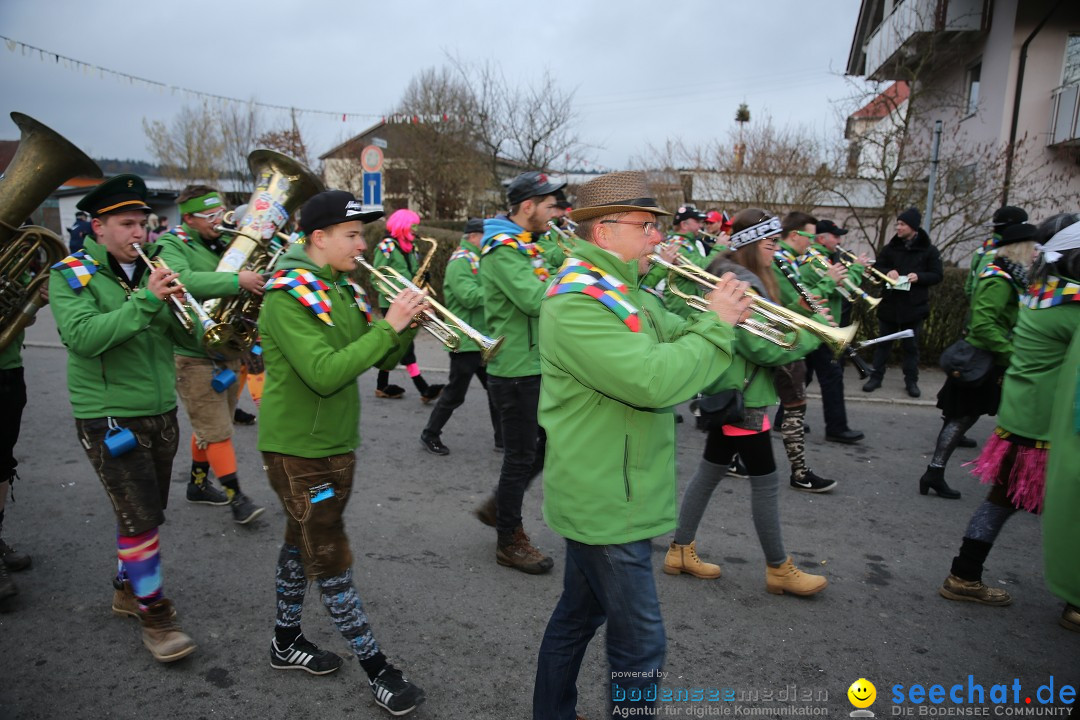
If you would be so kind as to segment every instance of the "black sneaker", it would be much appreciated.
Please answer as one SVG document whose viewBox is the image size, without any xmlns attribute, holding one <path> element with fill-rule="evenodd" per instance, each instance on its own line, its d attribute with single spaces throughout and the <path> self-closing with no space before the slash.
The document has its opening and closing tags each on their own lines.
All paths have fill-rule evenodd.
<svg viewBox="0 0 1080 720">
<path fill-rule="evenodd" d="M 253 520 L 264 512 L 264 508 L 255 504 L 247 496 L 242 493 L 236 493 L 233 498 L 229 503 L 235 520 L 238 524 L 247 524 Z"/>
<path fill-rule="evenodd" d="M 374 680 L 369 680 L 369 685 L 374 696 L 376 704 L 385 709 L 393 715 L 398 716 L 406 715 L 426 700 L 423 690 L 413 684 L 396 668 L 391 665 L 387 665 Z"/>
<path fill-rule="evenodd" d="M 921 396 L 921 392 L 915 380 L 907 380 L 905 383 L 905 388 L 908 395 L 913 398 L 917 398 Z"/>
<path fill-rule="evenodd" d="M 234 411 L 234 424 L 247 426 L 254 425 L 257 419 L 256 415 L 247 412 L 238 407 Z"/>
<path fill-rule="evenodd" d="M 733 459 L 727 470 L 727 474 L 735 477 L 744 478 L 749 478 L 749 472 L 737 454 Z"/>
<path fill-rule="evenodd" d="M 882 379 L 875 376 L 871 375 L 868 381 L 863 385 L 862 390 L 864 392 L 872 392 L 882 387 Z"/>
<path fill-rule="evenodd" d="M 205 480 L 201 483 L 189 482 L 187 487 L 186 496 L 187 501 L 192 503 L 219 506 L 230 504 L 229 498 L 225 492 L 212 485 L 209 480 Z"/>
<path fill-rule="evenodd" d="M 284 670 L 302 670 L 315 675 L 323 675 L 331 673 L 339 669 L 343 663 L 342 658 L 334 653 L 321 649 L 301 635 L 291 645 L 283 649 L 279 648 L 275 637 L 272 641 L 270 656 L 270 665 L 274 668 Z"/>
<path fill-rule="evenodd" d="M 808 471 L 805 477 L 801 480 L 797 480 L 793 475 L 790 480 L 790 484 L 793 489 L 813 493 L 823 493 L 831 491 L 837 484 L 837 481 L 821 478 L 811 471 Z"/>
<path fill-rule="evenodd" d="M 444 445 L 439 438 L 427 439 L 421 436 L 420 441 L 426 450 L 430 453 L 443 456 L 448 455 L 450 452 L 449 448 Z"/>
</svg>

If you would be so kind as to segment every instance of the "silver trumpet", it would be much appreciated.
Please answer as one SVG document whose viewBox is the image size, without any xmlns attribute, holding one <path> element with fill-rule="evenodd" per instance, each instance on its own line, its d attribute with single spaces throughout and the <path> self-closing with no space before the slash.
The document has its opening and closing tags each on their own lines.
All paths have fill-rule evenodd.
<svg viewBox="0 0 1080 720">
<path fill-rule="evenodd" d="M 858 326 L 852 325 L 844 328 L 832 327 L 813 320 L 766 299 L 752 290 L 747 290 L 746 295 L 750 297 L 753 311 L 764 318 L 764 322 L 750 317 L 737 325 L 742 329 L 786 349 L 793 349 L 798 343 L 798 329 L 805 330 L 815 335 L 837 352 L 848 346 L 854 338 Z M 681 264 L 669 263 L 657 254 L 650 254 L 647 260 L 666 269 L 670 274 L 676 274 L 709 290 L 714 289 L 720 278 L 688 262 Z M 682 292 L 669 281 L 667 290 L 684 300 L 689 307 L 701 312 L 708 311 L 710 303 L 703 297 Z"/>
<path fill-rule="evenodd" d="M 464 334 L 480 346 L 482 359 L 485 364 L 497 354 L 504 340 L 503 336 L 493 339 L 483 334 L 463 321 L 445 307 L 429 297 L 426 301 L 430 307 L 423 310 L 415 316 L 417 322 L 452 352 L 460 347 L 460 339 L 454 329 Z M 355 256 L 355 260 L 359 266 L 368 271 L 376 281 L 380 291 L 390 299 L 406 288 L 419 292 L 424 292 L 414 282 L 392 267 L 386 266 L 380 269 L 375 268 L 362 256 Z"/>
<path fill-rule="evenodd" d="M 202 306 L 187 290 L 182 290 L 183 300 L 174 294 L 169 296 L 174 314 L 187 332 L 194 332 L 195 328 L 188 310 L 194 311 L 197 316 L 204 331 L 213 326 L 215 322 L 205 311 Z M 151 259 L 144 251 L 140 243 L 132 243 L 132 246 L 136 251 L 141 259 L 151 271 L 157 267 L 170 270 L 162 259 Z M 173 281 L 172 286 L 180 285 L 178 281 Z"/>
</svg>

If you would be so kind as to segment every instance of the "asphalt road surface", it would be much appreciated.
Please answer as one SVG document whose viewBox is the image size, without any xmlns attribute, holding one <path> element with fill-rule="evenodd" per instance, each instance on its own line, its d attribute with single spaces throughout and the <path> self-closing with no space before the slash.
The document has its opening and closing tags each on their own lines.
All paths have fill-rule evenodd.
<svg viewBox="0 0 1080 720">
<path fill-rule="evenodd" d="M 985 580 L 1012 593 L 1014 605 L 1000 609 L 946 601 L 936 593 L 983 491 L 960 466 L 978 451 L 958 449 L 947 478 L 964 496 L 957 502 L 919 496 L 915 487 L 941 423 L 931 400 L 941 376 L 927 373 L 922 403 L 900 402 L 898 370 L 869 403 L 849 369 L 850 424 L 868 434 L 862 445 L 824 443 L 819 402 L 811 400 L 808 453 L 812 468 L 841 482 L 828 496 L 781 490 L 784 540 L 799 566 L 828 576 L 829 587 L 816 597 L 772 596 L 764 590 L 764 562 L 750 519 L 748 481 L 728 477 L 717 490 L 697 538 L 700 554 L 724 566 L 717 582 L 659 572 L 669 537 L 654 539 L 654 565 L 668 638 L 664 688 L 713 689 L 723 699 L 660 703 L 662 715 L 844 716 L 854 709 L 845 694 L 853 681 L 864 677 L 877 686 L 876 717 L 953 707 L 893 703 L 896 687 L 943 685 L 1009 685 L 1009 705 L 988 708 L 991 715 L 1041 709 L 1038 686 L 1080 685 L 1080 636 L 1057 626 L 1062 603 L 1044 587 L 1038 518 L 1020 512 L 1009 522 L 990 556 Z M 307 594 L 305 635 L 348 659 L 341 671 L 326 677 L 270 669 L 267 656 L 274 623 L 274 569 L 284 526 L 283 515 L 262 473 L 254 426 L 236 428 L 241 486 L 268 511 L 248 527 L 235 525 L 227 508 L 190 505 L 183 498 L 190 457 L 182 440 L 167 521 L 161 530 L 165 589 L 199 650 L 173 665 L 158 665 L 141 645 L 137 622 L 110 614 L 115 555 L 113 511 L 76 439 L 65 386 L 65 357 L 46 312 L 24 353 L 30 398 L 17 451 L 21 477 L 4 526 L 6 540 L 33 554 L 33 568 L 14 575 L 21 592 L 0 619 L 0 718 L 380 718 L 360 668 L 331 624 L 314 589 Z M 402 370 L 391 380 L 410 389 L 403 401 L 376 400 L 373 372 L 361 377 L 362 414 L 356 485 L 347 514 L 357 584 L 381 647 L 428 695 L 416 718 L 529 718 L 537 648 L 560 591 L 565 545 L 543 524 L 539 480 L 524 498 L 526 530 L 556 561 L 552 574 L 531 577 L 495 564 L 495 534 L 470 513 L 494 486 L 502 458 L 493 449 L 485 399 L 478 383 L 444 431 L 449 457 L 429 456 L 417 440 L 428 413 Z M 606 717 L 609 685 L 602 630 L 589 649 L 579 679 L 579 712 L 588 718 Z M 678 427 L 680 491 L 696 468 L 705 437 L 686 423 Z M 419 350 L 423 367 L 446 368 L 446 356 L 425 337 Z M 994 426 L 986 417 L 969 433 L 982 442 Z M 778 437 L 773 446 L 783 476 L 788 470 Z M 182 439 L 191 431 L 181 410 Z M 446 376 L 430 369 L 429 382 Z"/>
</svg>

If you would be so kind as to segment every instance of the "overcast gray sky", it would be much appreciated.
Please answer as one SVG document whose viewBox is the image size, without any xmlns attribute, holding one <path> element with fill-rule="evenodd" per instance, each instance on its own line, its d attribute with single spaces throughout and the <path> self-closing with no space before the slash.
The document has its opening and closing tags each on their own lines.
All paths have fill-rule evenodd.
<svg viewBox="0 0 1080 720">
<path fill-rule="evenodd" d="M 538 80 L 546 66 L 576 92 L 580 137 L 594 147 L 589 154 L 598 168 L 622 169 L 648 144 L 678 138 L 695 143 L 726 135 L 739 102 L 747 102 L 755 120 L 770 114 L 778 124 L 801 123 L 822 134 L 841 132 L 834 103 L 852 94 L 842 75 L 859 7 L 859 0 L 758 0 L 754 2 L 710 0 L 575 0 L 565 3 L 510 3 L 491 0 L 371 2 L 367 0 L 263 0 L 256 2 L 69 0 L 1 0 L 0 35 L 95 65 L 175 86 L 269 103 L 330 111 L 379 115 L 392 111 L 411 77 L 424 68 L 445 64 L 448 53 L 471 61 L 497 60 L 509 79 Z M 0 48 L 0 138 L 16 139 L 19 131 L 5 116 L 14 109 L 42 120 L 94 157 L 150 159 L 141 119 L 169 120 L 183 105 L 199 101 L 75 68 L 8 46 Z M 369 117 L 343 122 L 340 116 L 301 115 L 301 127 L 315 157 L 375 121 Z M 272 126 L 285 123 L 285 113 L 265 113 Z"/>
</svg>

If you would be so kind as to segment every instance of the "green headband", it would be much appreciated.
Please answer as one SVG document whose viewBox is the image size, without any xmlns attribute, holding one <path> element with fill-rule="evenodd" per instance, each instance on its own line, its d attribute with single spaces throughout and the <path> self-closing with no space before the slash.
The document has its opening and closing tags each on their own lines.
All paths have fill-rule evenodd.
<svg viewBox="0 0 1080 720">
<path fill-rule="evenodd" d="M 180 204 L 179 209 L 181 214 L 190 214 L 207 210 L 222 206 L 223 203 L 220 195 L 215 191 L 211 192 L 198 197 L 191 198 Z"/>
</svg>

